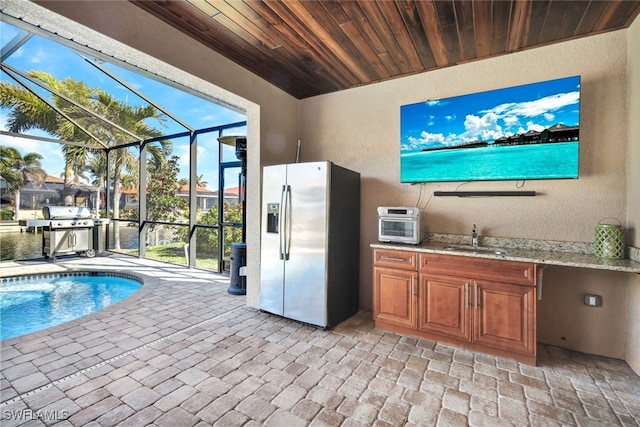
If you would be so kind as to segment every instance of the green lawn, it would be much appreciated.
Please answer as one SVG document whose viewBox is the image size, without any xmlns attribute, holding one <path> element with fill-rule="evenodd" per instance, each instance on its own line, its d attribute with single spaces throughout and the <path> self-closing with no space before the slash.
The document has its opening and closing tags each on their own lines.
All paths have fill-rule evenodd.
<svg viewBox="0 0 640 427">
<path fill-rule="evenodd" d="M 150 246 L 146 248 L 146 258 L 152 259 L 165 262 L 182 265 L 187 265 L 184 248 L 184 243 L 180 242 L 156 246 Z M 217 254 L 214 252 L 207 253 L 203 251 L 197 251 L 196 267 L 203 269 L 217 271 L 218 263 Z M 131 252 L 137 253 L 137 249 Z"/>
</svg>

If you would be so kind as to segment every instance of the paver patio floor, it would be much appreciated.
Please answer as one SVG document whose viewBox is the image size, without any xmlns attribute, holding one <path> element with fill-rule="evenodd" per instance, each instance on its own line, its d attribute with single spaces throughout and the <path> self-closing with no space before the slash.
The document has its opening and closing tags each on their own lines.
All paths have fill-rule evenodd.
<svg viewBox="0 0 640 427">
<path fill-rule="evenodd" d="M 111 255 L 90 260 L 76 257 L 60 258 L 57 263 L 29 262 L 0 264 L 0 276 L 70 269 L 88 270 L 97 268 L 134 273 L 146 279 L 143 289 L 125 300 L 95 314 L 41 331 L 1 342 L 1 390 L 2 426 L 24 425 L 123 426 L 259 426 L 402 426 L 615 425 L 640 426 L 640 377 L 623 361 L 584 354 L 539 344 L 539 363 L 536 367 L 375 329 L 369 312 L 362 311 L 333 330 L 326 331 L 258 311 L 245 305 L 245 297 L 227 294 L 229 282 L 226 276 L 134 258 Z"/>
</svg>

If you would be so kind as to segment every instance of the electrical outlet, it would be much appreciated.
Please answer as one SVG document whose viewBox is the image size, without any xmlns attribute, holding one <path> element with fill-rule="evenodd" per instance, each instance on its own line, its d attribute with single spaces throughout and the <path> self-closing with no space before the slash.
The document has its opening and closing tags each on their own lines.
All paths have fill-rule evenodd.
<svg viewBox="0 0 640 427">
<path fill-rule="evenodd" d="M 602 298 L 600 295 L 590 294 L 584 294 L 584 304 L 588 306 L 595 307 L 600 307 L 602 304 Z"/>
</svg>

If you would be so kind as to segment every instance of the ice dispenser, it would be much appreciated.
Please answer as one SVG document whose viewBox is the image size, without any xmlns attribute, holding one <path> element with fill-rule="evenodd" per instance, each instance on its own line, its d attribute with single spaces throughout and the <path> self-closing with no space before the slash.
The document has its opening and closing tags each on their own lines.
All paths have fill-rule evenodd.
<svg viewBox="0 0 640 427">
<path fill-rule="evenodd" d="M 279 217 L 280 203 L 267 203 L 267 220 L 266 231 L 269 233 L 279 233 Z"/>
</svg>

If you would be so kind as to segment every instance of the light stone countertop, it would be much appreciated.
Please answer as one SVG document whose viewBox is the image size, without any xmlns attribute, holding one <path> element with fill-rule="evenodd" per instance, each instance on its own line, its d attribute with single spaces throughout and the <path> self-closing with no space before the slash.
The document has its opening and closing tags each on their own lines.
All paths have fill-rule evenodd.
<svg viewBox="0 0 640 427">
<path fill-rule="evenodd" d="M 419 245 L 414 245 L 394 243 L 374 243 L 369 246 L 373 248 L 409 251 L 502 260 L 525 262 L 548 265 L 553 265 L 614 271 L 640 274 L 639 249 L 632 247 L 627 248 L 627 259 L 610 259 L 595 257 L 593 250 L 593 244 L 589 243 L 500 238 L 484 237 L 479 239 L 479 247 L 475 249 L 469 245 L 469 236 L 448 234 L 429 234 L 425 240 Z"/>
</svg>

